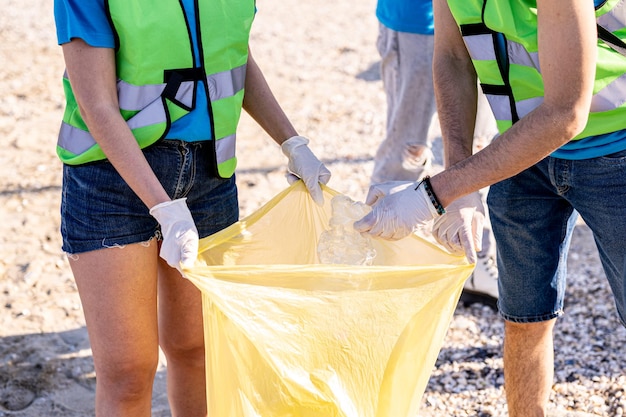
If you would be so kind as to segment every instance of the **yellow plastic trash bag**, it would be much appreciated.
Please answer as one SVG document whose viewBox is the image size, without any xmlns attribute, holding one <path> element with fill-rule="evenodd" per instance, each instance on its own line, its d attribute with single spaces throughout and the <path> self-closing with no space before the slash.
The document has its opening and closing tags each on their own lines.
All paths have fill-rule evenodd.
<svg viewBox="0 0 626 417">
<path fill-rule="evenodd" d="M 302 182 L 298 181 L 275 197 L 258 211 L 223 231 L 201 240 L 198 262 L 184 273 L 202 291 L 206 347 L 208 406 L 210 417 L 413 417 L 417 415 L 423 394 L 465 281 L 473 269 L 462 257 L 453 256 L 414 236 L 394 242 L 375 239 L 373 243 L 377 253 L 373 266 L 319 265 L 316 252 L 317 238 L 328 226 L 331 198 L 338 193 L 324 186 L 325 205 L 321 208 L 312 201 Z"/>
</svg>

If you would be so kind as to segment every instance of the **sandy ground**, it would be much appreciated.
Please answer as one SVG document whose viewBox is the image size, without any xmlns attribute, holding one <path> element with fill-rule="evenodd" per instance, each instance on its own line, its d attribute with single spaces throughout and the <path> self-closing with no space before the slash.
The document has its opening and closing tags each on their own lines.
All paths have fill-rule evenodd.
<svg viewBox="0 0 626 417">
<path fill-rule="evenodd" d="M 51 0 L 5 0 L 0 22 L 0 134 L 5 151 L 0 154 L 0 416 L 38 417 L 43 416 L 92 416 L 95 380 L 90 348 L 78 295 L 66 258 L 60 249 L 59 216 L 61 165 L 55 154 L 55 142 L 64 102 L 61 86 L 63 63 L 60 48 L 56 45 Z M 375 1 L 353 2 L 282 0 L 278 2 L 258 2 L 259 11 L 252 38 L 252 49 L 275 92 L 300 132 L 312 139 L 312 149 L 325 161 L 334 174 L 330 186 L 358 200 L 364 199 L 372 166 L 371 159 L 384 132 L 384 96 L 378 72 L 378 57 L 375 47 L 377 24 L 374 15 Z M 626 332 L 618 325 L 591 235 L 583 224 L 577 228 L 570 258 L 571 283 L 566 315 L 557 328 L 557 370 L 553 396 L 555 408 L 601 416 L 623 415 L 625 406 L 622 348 Z M 424 399 L 423 416 L 505 416 L 501 352 L 502 321 L 487 307 L 459 305 Z M 240 188 L 242 216 L 249 214 L 287 185 L 283 176 L 285 159 L 266 135 L 244 116 L 240 128 L 238 184 Z M 165 366 L 160 366 L 154 386 L 154 416 L 169 416 L 165 390 Z"/>
</svg>

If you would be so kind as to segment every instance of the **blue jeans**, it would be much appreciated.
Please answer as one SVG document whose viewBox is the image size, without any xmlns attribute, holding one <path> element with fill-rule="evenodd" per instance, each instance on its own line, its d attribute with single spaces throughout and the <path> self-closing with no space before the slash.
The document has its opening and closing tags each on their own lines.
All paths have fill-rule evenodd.
<svg viewBox="0 0 626 417">
<path fill-rule="evenodd" d="M 499 307 L 501 315 L 507 320 L 520 323 L 545 321 L 562 315 L 566 280 L 566 260 L 573 228 L 579 214 L 593 233 L 603 267 L 612 290 L 620 319 L 626 325 L 625 265 L 626 247 L 623 240 L 626 235 L 626 150 L 615 154 L 584 160 L 567 160 L 548 157 L 534 166 L 511 178 L 491 186 L 488 198 L 488 203 L 493 231 L 497 242 L 499 281 Z"/>
<path fill-rule="evenodd" d="M 130 188 L 108 161 L 77 166 L 64 165 L 61 208 L 61 232 L 63 239 L 63 250 L 71 255 L 104 248 L 144 242 L 159 235 L 159 226 L 145 205 Z M 212 150 L 208 142 L 186 142 L 178 140 L 164 140 L 144 150 L 145 157 L 172 200 L 185 197 L 201 238 L 212 234 L 236 222 L 239 216 L 236 184 L 234 176 L 228 179 L 216 178 L 213 173 Z"/>
</svg>

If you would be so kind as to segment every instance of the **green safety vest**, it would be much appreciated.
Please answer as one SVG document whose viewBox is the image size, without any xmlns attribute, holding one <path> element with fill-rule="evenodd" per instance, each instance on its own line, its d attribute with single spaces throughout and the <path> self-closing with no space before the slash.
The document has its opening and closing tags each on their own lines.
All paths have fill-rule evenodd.
<svg viewBox="0 0 626 417">
<path fill-rule="evenodd" d="M 117 87 L 120 111 L 142 149 L 165 137 L 172 123 L 190 112 L 194 107 L 197 82 L 203 80 L 207 93 L 213 140 L 209 141 L 214 147 L 216 174 L 224 178 L 231 177 L 236 167 L 235 146 L 236 130 L 242 107 L 248 51 L 249 34 L 255 11 L 255 0 L 233 0 L 226 2 L 216 0 L 196 1 L 196 23 L 201 65 L 194 65 L 194 50 L 183 8 L 178 0 L 108 0 L 107 5 L 116 36 Z M 81 115 L 67 75 L 63 78 L 67 103 L 57 145 L 57 153 L 65 164 L 76 165 L 106 159 L 105 155 L 90 133 Z"/>
<path fill-rule="evenodd" d="M 544 89 L 537 47 L 537 11 L 536 0 L 449 0 L 449 7 L 459 27 L 480 81 L 481 87 L 489 102 L 496 119 L 499 131 L 504 132 L 514 123 L 532 111 L 543 101 Z M 596 17 L 599 31 L 598 44 L 598 59 L 590 115 L 585 129 L 575 139 L 618 131 L 626 128 L 626 55 L 626 45 L 623 41 L 626 37 L 626 3 L 621 0 L 608 0 L 596 9 Z"/>
</svg>

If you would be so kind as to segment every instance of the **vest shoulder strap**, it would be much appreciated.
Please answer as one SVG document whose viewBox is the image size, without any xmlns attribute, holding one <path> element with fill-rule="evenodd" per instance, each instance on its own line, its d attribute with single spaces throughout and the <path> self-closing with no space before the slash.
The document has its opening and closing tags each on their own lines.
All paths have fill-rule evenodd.
<svg viewBox="0 0 626 417">
<path fill-rule="evenodd" d="M 598 34 L 598 38 L 602 40 L 613 49 L 626 57 L 626 43 L 616 36 L 611 32 L 598 24 L 597 26 Z"/>
</svg>

